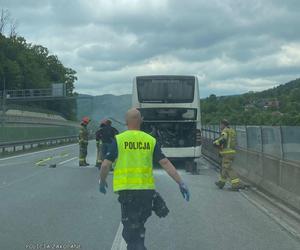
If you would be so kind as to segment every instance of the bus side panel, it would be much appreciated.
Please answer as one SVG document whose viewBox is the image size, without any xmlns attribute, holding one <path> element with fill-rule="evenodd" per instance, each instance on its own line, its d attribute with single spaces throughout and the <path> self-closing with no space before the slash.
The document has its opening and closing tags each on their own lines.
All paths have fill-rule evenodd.
<svg viewBox="0 0 300 250">
<path fill-rule="evenodd" d="M 132 100 L 132 107 L 135 108 L 140 108 L 141 104 L 139 103 L 138 96 L 137 88 L 136 79 L 133 80 Z"/>
</svg>

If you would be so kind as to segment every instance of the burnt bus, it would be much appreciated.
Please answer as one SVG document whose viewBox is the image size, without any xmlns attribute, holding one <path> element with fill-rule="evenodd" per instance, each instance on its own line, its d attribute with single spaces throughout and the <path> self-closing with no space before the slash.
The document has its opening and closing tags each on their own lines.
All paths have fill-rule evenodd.
<svg viewBox="0 0 300 250">
<path fill-rule="evenodd" d="M 187 169 L 193 169 L 195 166 L 195 159 L 201 157 L 201 127 L 200 104 L 198 80 L 196 76 L 154 75 L 156 76 L 139 76 L 135 77 L 133 83 L 132 106 L 139 109 L 143 117 L 142 130 L 154 136 L 160 144 L 165 155 L 169 158 L 175 160 L 184 160 Z"/>
</svg>

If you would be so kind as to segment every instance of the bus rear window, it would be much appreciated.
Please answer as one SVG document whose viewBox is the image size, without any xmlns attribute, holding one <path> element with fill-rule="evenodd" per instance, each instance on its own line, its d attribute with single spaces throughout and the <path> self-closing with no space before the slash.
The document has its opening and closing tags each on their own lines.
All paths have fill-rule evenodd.
<svg viewBox="0 0 300 250">
<path fill-rule="evenodd" d="M 168 120 L 172 121 L 189 120 L 196 120 L 197 116 L 197 111 L 196 109 L 176 108 L 141 108 L 143 109 L 139 109 L 143 117 L 144 121 L 150 121 L 148 120 L 155 121 Z"/>
<path fill-rule="evenodd" d="M 144 103 L 192 103 L 194 99 L 195 79 L 194 77 L 166 78 L 152 78 L 150 79 L 146 77 L 137 77 L 137 86 L 138 96 L 139 102 Z"/>
</svg>

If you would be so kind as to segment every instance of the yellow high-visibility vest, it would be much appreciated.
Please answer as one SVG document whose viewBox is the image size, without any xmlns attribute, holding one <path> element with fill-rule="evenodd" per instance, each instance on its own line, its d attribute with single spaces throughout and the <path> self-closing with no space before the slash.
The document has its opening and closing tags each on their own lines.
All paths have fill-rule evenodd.
<svg viewBox="0 0 300 250">
<path fill-rule="evenodd" d="M 156 139 L 150 135 L 144 132 L 136 130 L 128 130 L 120 134 L 116 135 L 116 139 L 118 150 L 118 156 L 115 167 L 114 171 L 113 180 L 113 188 L 114 192 L 122 190 L 132 190 L 155 189 L 155 185 L 153 173 L 153 156 L 154 148 L 156 143 Z"/>
</svg>

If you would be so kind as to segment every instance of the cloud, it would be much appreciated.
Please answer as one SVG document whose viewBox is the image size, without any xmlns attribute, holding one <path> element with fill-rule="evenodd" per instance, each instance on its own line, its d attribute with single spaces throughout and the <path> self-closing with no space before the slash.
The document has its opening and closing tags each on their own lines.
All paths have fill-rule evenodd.
<svg viewBox="0 0 300 250">
<path fill-rule="evenodd" d="M 18 33 L 23 36 L 30 42 L 40 44 L 48 48 L 50 52 L 56 54 L 67 67 L 71 67 L 77 71 L 79 80 L 76 84 L 76 91 L 84 93 L 97 94 L 111 93 L 116 94 L 130 93 L 132 78 L 137 75 L 158 74 L 196 74 L 200 76 L 202 97 L 211 93 L 224 94 L 233 94 L 264 89 L 299 77 L 300 57 L 300 35 L 298 25 L 298 14 L 300 10 L 300 2 L 296 0 L 255 0 L 251 1 L 237 0 L 192 0 L 188 1 L 174 0 L 72 0 L 54 0 L 34 1 L 0 0 L 0 7 L 9 9 L 11 15 L 19 21 Z"/>
</svg>

